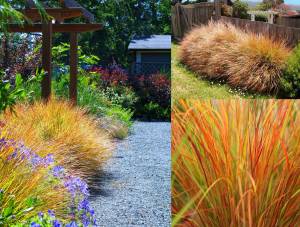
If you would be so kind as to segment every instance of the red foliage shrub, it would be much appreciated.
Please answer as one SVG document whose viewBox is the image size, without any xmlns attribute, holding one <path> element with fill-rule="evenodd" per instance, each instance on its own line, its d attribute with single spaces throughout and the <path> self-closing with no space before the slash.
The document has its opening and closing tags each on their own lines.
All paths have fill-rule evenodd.
<svg viewBox="0 0 300 227">
<path fill-rule="evenodd" d="M 170 105 L 171 93 L 171 84 L 170 80 L 166 75 L 159 73 L 148 76 L 144 76 L 144 75 L 137 77 L 136 81 L 134 83 L 136 89 L 140 94 L 140 96 L 142 96 L 149 102 L 151 101 L 157 103 L 163 107 L 167 107 Z"/>
<path fill-rule="evenodd" d="M 107 68 L 102 67 L 98 66 L 93 66 L 90 70 L 90 72 L 98 73 L 100 75 L 100 79 L 103 85 L 106 86 L 123 86 L 127 84 L 128 80 L 128 74 L 125 70 L 120 67 L 116 65 L 114 65 Z"/>
<path fill-rule="evenodd" d="M 26 37 L 21 40 L 17 40 L 17 38 L 9 36 L 7 37 L 3 36 L 1 41 L 0 56 L 0 68 L 5 70 L 5 79 L 14 79 L 14 77 L 17 73 L 21 74 L 23 78 L 27 78 L 31 75 L 35 74 L 36 68 L 40 66 L 41 60 L 41 54 L 39 50 L 39 46 L 41 42 L 41 39 L 36 39 L 32 42 L 29 37 Z"/>
</svg>

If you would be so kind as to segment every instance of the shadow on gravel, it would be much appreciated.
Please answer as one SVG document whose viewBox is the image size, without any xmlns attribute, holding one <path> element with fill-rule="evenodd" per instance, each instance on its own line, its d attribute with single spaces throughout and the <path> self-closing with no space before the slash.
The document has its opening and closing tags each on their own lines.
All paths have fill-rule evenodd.
<svg viewBox="0 0 300 227">
<path fill-rule="evenodd" d="M 111 190 L 108 189 L 110 188 L 105 186 L 111 183 L 109 182 L 111 182 L 117 179 L 113 174 L 104 170 L 100 170 L 100 171 L 96 173 L 93 177 L 93 185 L 89 190 L 91 199 L 92 198 L 99 196 L 109 197 L 111 194 Z"/>
</svg>

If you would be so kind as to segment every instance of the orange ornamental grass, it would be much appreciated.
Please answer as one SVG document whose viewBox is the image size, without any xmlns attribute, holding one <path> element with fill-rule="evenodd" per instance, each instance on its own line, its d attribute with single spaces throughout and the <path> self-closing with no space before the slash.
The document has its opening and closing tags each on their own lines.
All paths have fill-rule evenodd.
<svg viewBox="0 0 300 227">
<path fill-rule="evenodd" d="M 272 92 L 277 91 L 279 85 L 280 77 L 290 51 L 285 45 L 283 41 L 276 41 L 264 36 L 245 32 L 228 23 L 216 22 L 210 22 L 208 25 L 199 27 L 192 30 L 183 40 L 181 44 L 179 58 L 183 64 L 187 65 L 194 72 L 209 79 L 220 79 L 224 80 L 232 87 L 254 92 Z"/>
<path fill-rule="evenodd" d="M 36 150 L 39 155 L 44 156 L 51 150 L 57 163 L 67 169 L 71 175 L 79 176 L 83 179 L 91 183 L 95 174 L 97 173 L 103 164 L 110 156 L 112 149 L 112 143 L 107 133 L 100 129 L 96 121 L 91 118 L 83 109 L 76 107 L 65 101 L 58 101 L 53 98 L 49 103 L 38 102 L 31 105 L 20 104 L 16 105 L 14 109 L 15 113 L 7 112 L 1 117 L 5 125 L 2 130 L 6 130 L 10 138 L 23 142 L 26 146 Z"/>
<path fill-rule="evenodd" d="M 278 226 L 300 226 L 300 101 L 278 100 L 232 100 L 188 101 L 180 100 L 173 109 L 172 118 L 172 211 L 173 215 L 172 226 L 214 226 L 218 227 L 239 226 L 255 227 Z"/>
</svg>

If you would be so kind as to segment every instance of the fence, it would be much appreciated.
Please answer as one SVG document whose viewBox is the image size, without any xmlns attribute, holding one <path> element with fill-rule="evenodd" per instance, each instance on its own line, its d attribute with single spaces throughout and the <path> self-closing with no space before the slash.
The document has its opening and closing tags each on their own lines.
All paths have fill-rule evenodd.
<svg viewBox="0 0 300 227">
<path fill-rule="evenodd" d="M 270 37 L 271 38 L 277 40 L 286 40 L 286 41 L 289 46 L 293 46 L 297 45 L 300 39 L 300 28 L 287 27 L 275 24 L 271 24 L 264 22 L 256 21 L 252 21 L 244 19 L 235 18 L 222 16 L 221 21 L 232 23 L 234 25 L 244 30 L 259 34 L 263 34 Z"/>
<path fill-rule="evenodd" d="M 300 19 L 296 19 L 292 20 L 291 18 L 286 19 L 284 18 L 277 18 L 276 22 L 277 24 L 270 24 L 265 22 L 257 21 L 252 21 L 244 19 L 229 17 L 220 16 L 220 5 L 213 3 L 199 3 L 186 5 L 177 4 L 174 6 L 172 6 L 172 29 L 173 37 L 178 40 L 181 40 L 188 31 L 192 29 L 192 27 L 199 25 L 206 24 L 213 19 L 219 19 L 225 22 L 229 22 L 242 29 L 256 33 L 260 33 L 268 36 L 274 39 L 284 39 L 289 46 L 293 46 L 297 45 L 300 39 Z"/>
<path fill-rule="evenodd" d="M 171 10 L 172 16 L 172 29 L 173 37 L 178 40 L 182 39 L 183 37 L 192 27 L 203 24 L 206 24 L 211 20 L 215 13 L 214 14 L 215 7 L 215 3 L 196 3 L 194 4 L 190 4 L 186 5 L 176 4 L 174 7 L 173 5 Z"/>
<path fill-rule="evenodd" d="M 276 19 L 276 24 L 279 25 L 285 26 L 288 27 L 300 28 L 300 18 L 298 17 L 299 18 L 287 17 L 279 17 L 277 18 Z"/>
<path fill-rule="evenodd" d="M 170 63 L 155 62 L 147 63 L 138 63 L 134 62 L 131 66 L 130 74 L 134 76 L 135 75 L 149 75 L 161 72 L 164 73 L 168 73 L 171 71 L 171 67 Z"/>
</svg>

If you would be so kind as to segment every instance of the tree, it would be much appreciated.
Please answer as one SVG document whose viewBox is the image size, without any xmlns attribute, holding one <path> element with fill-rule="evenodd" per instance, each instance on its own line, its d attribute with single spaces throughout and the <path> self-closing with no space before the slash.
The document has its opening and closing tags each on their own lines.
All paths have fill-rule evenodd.
<svg viewBox="0 0 300 227">
<path fill-rule="evenodd" d="M 96 21 L 104 25 L 104 30 L 91 33 L 84 33 L 80 35 L 79 43 L 86 53 L 90 53 L 99 56 L 101 59 L 103 64 L 109 64 L 114 61 L 125 66 L 128 64 L 128 46 L 132 38 L 139 36 L 146 36 L 152 34 L 170 34 L 171 2 L 170 0 L 108 0 L 104 1 L 94 0 L 76 0 L 85 8 L 95 15 Z M 56 34 L 54 40 L 57 44 L 61 42 L 67 42 L 69 38 L 67 34 Z"/>
<path fill-rule="evenodd" d="M 136 36 L 144 36 L 152 34 L 170 34 L 171 0 L 87 0 L 77 0 L 81 5 L 95 15 L 96 21 L 104 25 L 104 30 L 91 33 L 84 33 L 80 35 L 79 43 L 85 52 L 99 56 L 102 60 L 104 65 L 111 63 L 115 60 L 116 62 L 126 66 L 128 62 L 128 46 L 132 38 Z M 24 0 L 0 0 L 0 4 L 5 5 L 5 7 L 25 8 Z M 69 38 L 68 34 L 54 34 L 54 46 L 62 42 L 68 42 Z M 3 17 L 0 10 L 0 26 L 4 26 L 10 16 Z M 58 5 L 59 0 L 48 0 L 47 3 L 50 7 L 54 7 Z M 75 19 L 74 22 L 78 22 L 84 19 Z M 25 18 L 20 18 L 20 24 L 24 19 Z M 4 13 L 9 12 L 4 10 Z M 12 12 L 17 13 L 17 11 Z"/>
<path fill-rule="evenodd" d="M 285 0 L 263 0 L 262 4 L 268 9 L 273 8 L 285 2 L 283 1 Z"/>
<path fill-rule="evenodd" d="M 247 19 L 248 17 L 248 13 L 247 15 L 248 8 L 249 8 L 247 3 L 240 0 L 236 0 L 235 2 L 234 0 L 233 7 L 233 16 L 239 18 L 243 19 Z"/>
</svg>

